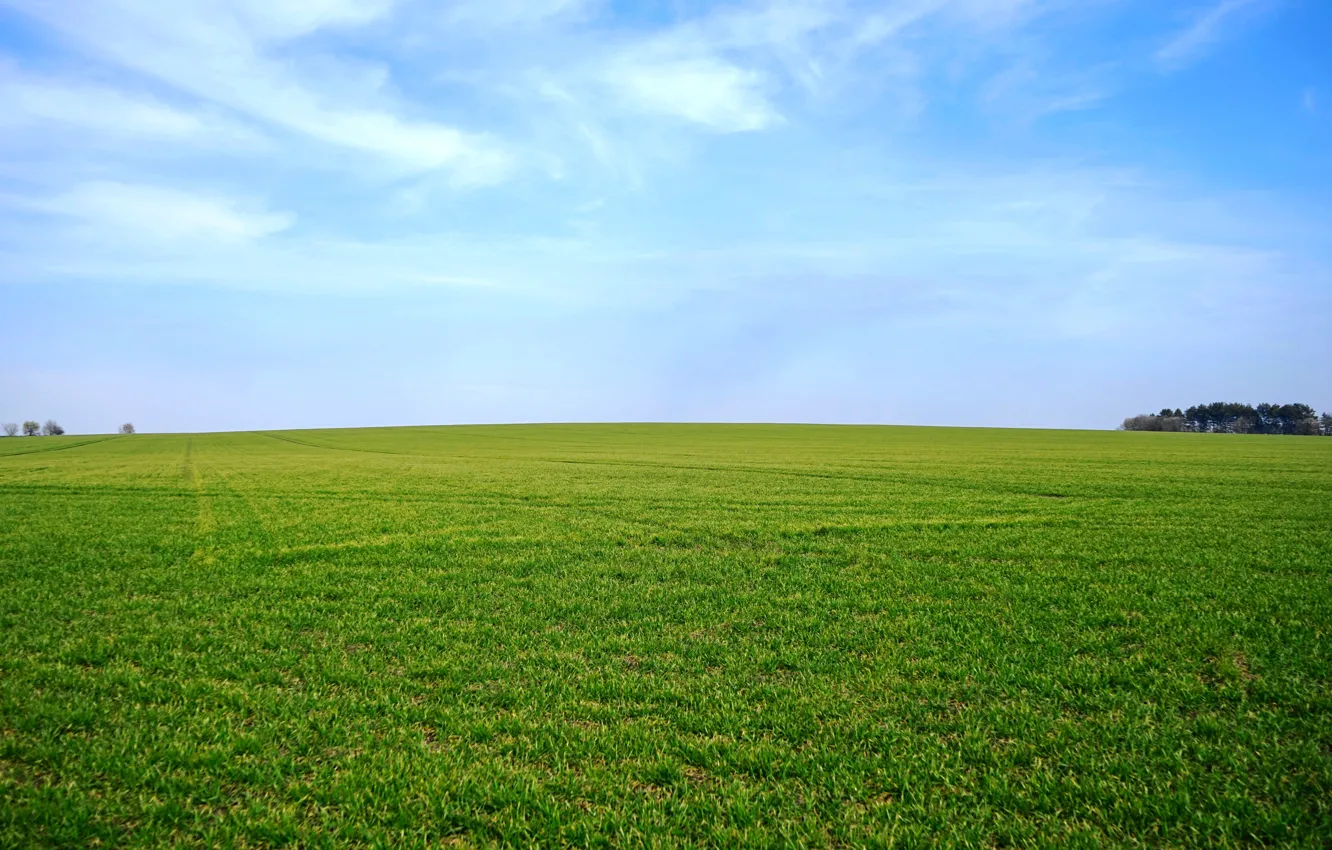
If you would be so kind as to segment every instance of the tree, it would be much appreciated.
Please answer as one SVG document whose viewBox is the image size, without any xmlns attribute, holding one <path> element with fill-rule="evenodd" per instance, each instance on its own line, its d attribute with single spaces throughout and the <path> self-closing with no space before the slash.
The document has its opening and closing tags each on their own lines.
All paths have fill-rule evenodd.
<svg viewBox="0 0 1332 850">
<path fill-rule="evenodd" d="M 1228 434 L 1332 435 L 1332 416 L 1325 414 L 1320 418 L 1314 408 L 1301 403 L 1287 404 L 1262 403 L 1255 406 L 1238 402 L 1214 402 L 1209 404 L 1193 406 L 1184 411 L 1163 408 L 1159 413 L 1129 417 L 1121 427 L 1125 430 L 1182 431 Z"/>
<path fill-rule="evenodd" d="M 3 426 L 3 430 L 6 436 L 15 436 L 19 430 L 19 425 L 16 423 L 5 423 Z"/>
<path fill-rule="evenodd" d="M 40 432 L 40 425 L 36 421 L 28 420 L 23 423 L 22 429 L 24 436 L 37 436 Z"/>
<path fill-rule="evenodd" d="M 1317 411 L 1309 405 L 1296 403 L 1286 406 L 1286 412 L 1290 425 L 1290 433 L 1303 436 L 1318 435 L 1319 431 Z"/>
<path fill-rule="evenodd" d="M 119 427 L 119 433 L 123 435 L 131 435 L 136 433 L 134 425 L 131 423 L 125 423 Z"/>
<path fill-rule="evenodd" d="M 1137 416 L 1127 417 L 1122 423 L 1121 428 L 1126 431 L 1153 431 L 1160 430 L 1158 423 L 1160 417 L 1148 414 L 1142 414 Z"/>
<path fill-rule="evenodd" d="M 1313 417 L 1306 417 L 1295 421 L 1294 434 L 1301 436 L 1319 436 L 1321 432 L 1319 420 Z"/>
<path fill-rule="evenodd" d="M 1122 430 L 1133 431 L 1157 431 L 1178 432 L 1184 430 L 1185 423 L 1182 417 L 1175 417 L 1171 411 L 1164 410 L 1159 414 L 1144 414 L 1126 418 L 1121 426 Z"/>
<path fill-rule="evenodd" d="M 1257 423 L 1256 427 L 1259 433 L 1267 434 L 1274 433 L 1274 429 L 1280 427 L 1275 415 L 1281 406 L 1268 403 L 1261 403 L 1256 406 L 1255 411 L 1257 419 Z"/>
<path fill-rule="evenodd" d="M 1168 432 L 1180 432 L 1185 430 L 1185 424 L 1183 418 L 1172 414 L 1172 415 L 1159 417 L 1161 426 L 1160 430 Z"/>
<path fill-rule="evenodd" d="M 42 436 L 56 436 L 64 434 L 64 429 L 54 420 L 48 419 L 43 425 L 41 429 Z"/>
</svg>

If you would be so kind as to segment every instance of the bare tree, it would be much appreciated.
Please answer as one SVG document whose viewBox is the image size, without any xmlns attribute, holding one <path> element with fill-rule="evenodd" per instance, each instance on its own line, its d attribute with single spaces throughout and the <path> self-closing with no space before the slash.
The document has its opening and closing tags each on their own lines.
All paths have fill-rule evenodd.
<svg viewBox="0 0 1332 850">
<path fill-rule="evenodd" d="M 1312 417 L 1308 417 L 1299 420 L 1294 423 L 1294 434 L 1304 436 L 1318 436 L 1322 433 L 1318 419 Z"/>
<path fill-rule="evenodd" d="M 1127 417 L 1121 426 L 1121 430 L 1132 431 L 1157 431 L 1178 432 L 1184 430 L 1184 421 L 1182 417 L 1160 414 L 1142 414 L 1137 416 Z"/>
<path fill-rule="evenodd" d="M 24 436 L 37 436 L 40 432 L 40 425 L 36 421 L 28 420 L 23 423 L 22 429 Z"/>
<path fill-rule="evenodd" d="M 5 423 L 3 426 L 3 430 L 6 436 L 13 437 L 19 432 L 19 425 L 16 423 Z"/>
<path fill-rule="evenodd" d="M 119 434 L 124 435 L 131 435 L 136 433 L 134 425 L 131 423 L 125 423 L 119 427 Z"/>
<path fill-rule="evenodd" d="M 56 436 L 64 434 L 64 429 L 54 420 L 49 419 L 42 425 L 41 432 L 43 436 Z"/>
</svg>

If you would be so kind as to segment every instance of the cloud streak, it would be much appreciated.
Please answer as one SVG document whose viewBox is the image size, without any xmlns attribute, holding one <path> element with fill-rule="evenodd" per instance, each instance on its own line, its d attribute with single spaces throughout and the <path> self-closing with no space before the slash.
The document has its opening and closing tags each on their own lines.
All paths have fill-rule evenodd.
<svg viewBox="0 0 1332 850">
<path fill-rule="evenodd" d="M 140 140 L 188 144 L 237 151 L 254 148 L 263 144 L 262 138 L 251 129 L 214 111 L 181 108 L 154 97 L 103 84 L 26 74 L 14 68 L 0 69 L 0 124 L 14 133 L 50 130 L 78 132 L 80 140 L 87 140 L 87 134 L 103 139 L 129 141 Z"/>
<path fill-rule="evenodd" d="M 390 10 L 389 3 L 351 3 L 338 0 L 216 3 L 205 0 L 186 0 L 174 5 L 171 14 L 163 14 L 159 4 L 145 0 L 71 0 L 57 4 L 32 0 L 10 0 L 14 6 L 43 21 L 88 52 L 151 78 L 158 84 L 198 97 L 274 127 L 331 145 L 378 157 L 406 171 L 449 169 L 460 184 L 490 183 L 505 177 L 510 163 L 501 145 L 486 135 L 399 113 L 385 89 L 382 74 L 360 70 L 358 84 L 349 88 L 345 77 L 324 85 L 316 74 L 301 75 L 276 56 L 285 42 L 327 29 L 368 24 Z"/>
<path fill-rule="evenodd" d="M 36 211 L 73 220 L 89 233 L 119 241 L 127 238 L 142 244 L 201 239 L 230 243 L 254 240 L 285 230 L 294 223 L 294 217 L 286 213 L 274 213 L 230 199 L 167 188 L 107 181 L 86 183 L 32 205 Z"/>
<path fill-rule="evenodd" d="M 762 75 L 710 57 L 648 60 L 636 57 L 623 59 L 608 69 L 606 79 L 632 109 L 676 117 L 722 133 L 761 130 L 782 119 L 764 95 L 764 79 Z"/>
<path fill-rule="evenodd" d="M 1258 9 L 1262 4 L 1262 0 L 1220 0 L 1195 18 L 1193 22 L 1173 37 L 1156 52 L 1156 61 L 1168 69 L 1179 68 L 1199 59 L 1217 43 L 1226 37 L 1244 12 Z"/>
</svg>

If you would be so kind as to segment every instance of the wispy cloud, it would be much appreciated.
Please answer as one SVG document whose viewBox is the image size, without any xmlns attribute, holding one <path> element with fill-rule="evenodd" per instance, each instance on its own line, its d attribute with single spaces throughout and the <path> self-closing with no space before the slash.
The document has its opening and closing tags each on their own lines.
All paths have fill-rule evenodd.
<svg viewBox="0 0 1332 850">
<path fill-rule="evenodd" d="M 159 4 L 148 0 L 72 0 L 55 4 L 31 0 L 7 0 L 11 4 L 49 24 L 85 50 L 155 79 L 156 83 L 233 110 L 271 126 L 324 143 L 376 156 L 407 170 L 449 169 L 461 183 L 488 183 L 504 177 L 510 162 L 501 144 L 486 135 L 403 114 L 387 90 L 383 70 L 352 65 L 319 67 L 320 73 L 298 73 L 298 64 L 277 55 L 283 43 L 326 29 L 367 24 L 390 10 L 389 2 L 356 3 L 339 0 L 216 3 L 203 0 L 182 0 L 166 15 Z"/>
<path fill-rule="evenodd" d="M 1197 15 L 1190 24 L 1173 37 L 1156 52 L 1156 59 L 1161 66 L 1172 69 L 1184 66 L 1200 58 L 1215 44 L 1227 37 L 1246 11 L 1254 11 L 1265 5 L 1265 0 L 1221 0 Z"/>
<path fill-rule="evenodd" d="M 1095 71 L 1081 71 L 1076 74 L 1044 75 L 1034 64 L 1025 61 L 998 73 L 980 88 L 980 100 L 1012 121 L 1031 122 L 1048 115 L 1085 110 L 1095 107 L 1107 97 L 1106 87 Z"/>
<path fill-rule="evenodd" d="M 596 4 L 596 0 L 457 0 L 442 10 L 432 10 L 431 14 L 438 17 L 445 24 L 452 27 L 457 26 L 503 29 L 519 26 L 533 26 L 564 18 L 585 14 Z"/>
<path fill-rule="evenodd" d="M 74 78 L 45 77 L 24 73 L 13 67 L 0 68 L 0 124 L 13 132 L 34 128 L 53 127 L 78 133 L 77 140 L 86 141 L 89 135 L 110 139 L 174 142 L 235 150 L 260 146 L 263 140 L 257 132 L 216 111 L 182 108 L 152 96 Z"/>
<path fill-rule="evenodd" d="M 781 119 L 764 95 L 764 77 L 757 71 L 744 69 L 711 57 L 646 61 L 633 55 L 610 67 L 606 70 L 606 79 L 633 109 L 678 117 L 715 131 L 732 132 L 760 130 Z"/>
<path fill-rule="evenodd" d="M 253 203 L 247 204 L 231 199 L 182 191 L 178 189 L 106 181 L 82 184 L 67 191 L 26 205 L 31 210 L 72 220 L 86 233 L 94 234 L 101 240 L 158 243 L 200 239 L 229 243 L 253 240 L 285 230 L 293 224 L 295 218 L 287 213 L 270 212 Z"/>
</svg>

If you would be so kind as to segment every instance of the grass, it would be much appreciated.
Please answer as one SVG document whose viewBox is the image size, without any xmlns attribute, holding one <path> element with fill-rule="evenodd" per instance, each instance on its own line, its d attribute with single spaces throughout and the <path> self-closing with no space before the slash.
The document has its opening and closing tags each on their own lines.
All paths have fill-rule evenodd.
<svg viewBox="0 0 1332 850">
<path fill-rule="evenodd" d="M 0 846 L 812 846 L 1027 845 L 1328 846 L 1332 828 L 1332 439 L 857 427 L 570 425 L 393 429 L 0 440 Z"/>
</svg>

